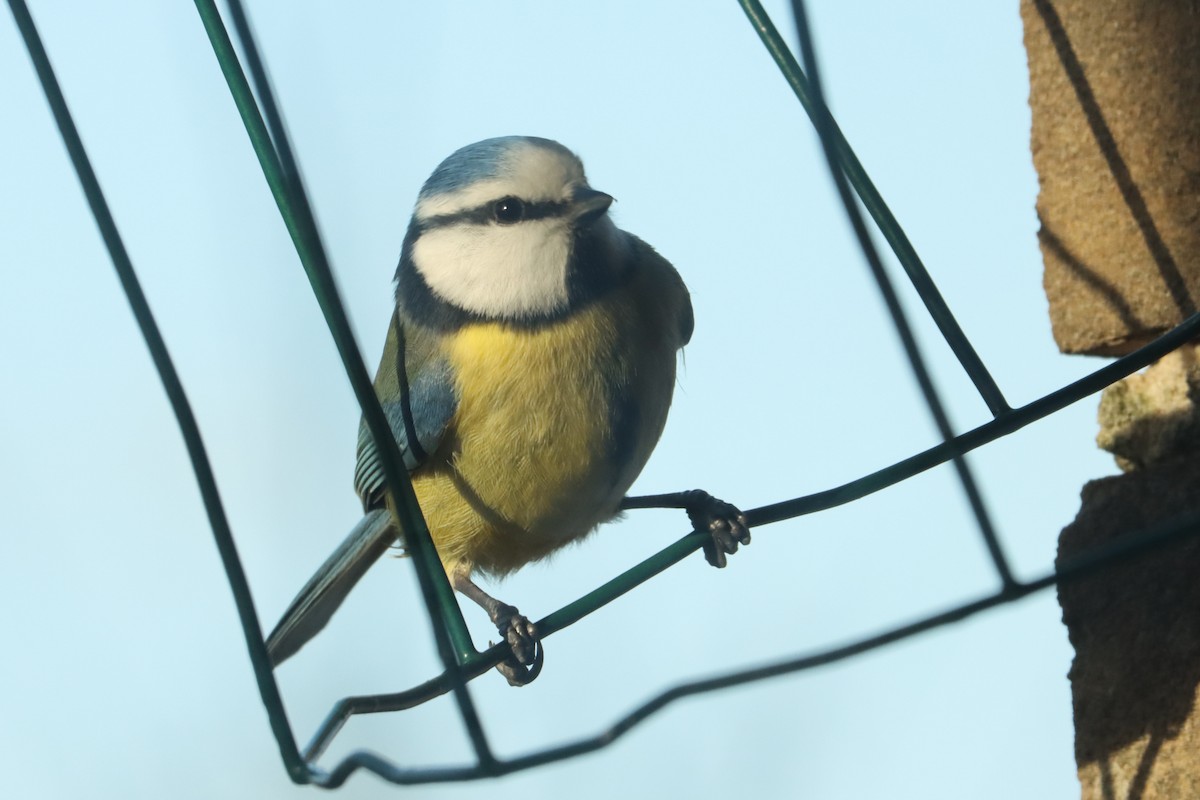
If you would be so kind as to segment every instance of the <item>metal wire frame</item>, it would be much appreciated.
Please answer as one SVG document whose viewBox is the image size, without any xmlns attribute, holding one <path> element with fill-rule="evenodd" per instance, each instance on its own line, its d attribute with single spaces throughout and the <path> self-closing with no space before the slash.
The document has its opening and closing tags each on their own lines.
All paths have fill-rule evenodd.
<svg viewBox="0 0 1200 800">
<path fill-rule="evenodd" d="M 1000 589 L 976 600 L 837 647 L 671 687 L 638 706 L 595 735 L 502 761 L 491 753 L 466 683 L 492 668 L 506 655 L 503 644 L 478 653 L 471 641 L 424 524 L 346 320 L 277 105 L 239 0 L 230 0 L 230 13 L 259 97 L 255 103 L 213 0 L 195 2 L 273 193 L 322 308 L 383 459 L 390 489 L 401 502 L 401 519 L 445 670 L 437 677 L 402 693 L 344 698 L 334 708 L 303 753 L 297 747 L 268 658 L 253 601 L 197 425 L 24 1 L 8 0 L 86 196 L 179 423 L 236 604 L 260 692 L 286 768 L 294 781 L 335 789 L 360 767 L 398 785 L 465 780 L 506 774 L 601 749 L 677 699 L 836 662 L 964 618 L 1200 532 L 1200 516 L 1190 516 L 1150 530 L 1131 533 L 1059 565 L 1056 569 L 1027 582 L 1014 579 L 963 455 L 1053 413 L 1146 366 L 1200 334 L 1199 313 L 1146 346 L 1018 409 L 1011 409 L 940 296 L 932 280 L 833 121 L 824 100 L 802 1 L 792 1 L 804 70 L 800 68 L 757 0 L 738 1 L 813 121 L 840 196 L 943 440 L 939 445 L 839 487 L 747 511 L 755 527 L 848 503 L 951 460 L 954 464 L 997 572 Z M 401 768 L 373 753 L 356 750 L 327 772 L 314 763 L 347 719 L 355 714 L 408 708 L 452 691 L 476 753 L 475 764 L 438 768 Z M 891 283 L 850 192 L 851 185 L 892 248 L 943 335 L 991 411 L 995 419 L 957 436 L 953 433 Z M 543 636 L 553 635 L 698 550 L 705 536 L 693 532 L 591 592 L 537 622 Z"/>
</svg>

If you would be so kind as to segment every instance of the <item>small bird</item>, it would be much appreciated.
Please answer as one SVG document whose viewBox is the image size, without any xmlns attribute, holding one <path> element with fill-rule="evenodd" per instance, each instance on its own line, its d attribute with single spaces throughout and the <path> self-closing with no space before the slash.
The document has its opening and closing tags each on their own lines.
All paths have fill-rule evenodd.
<svg viewBox="0 0 1200 800">
<path fill-rule="evenodd" d="M 719 567 L 751 536 L 741 511 L 699 490 L 636 498 L 625 497 L 663 432 L 675 382 L 677 353 L 691 338 L 694 317 L 687 288 L 671 264 L 640 239 L 617 228 L 607 212 L 614 198 L 589 186 L 580 159 L 557 141 L 527 136 L 506 136 L 477 142 L 455 151 L 436 168 L 419 193 L 396 273 L 396 301 L 375 386 L 442 563 L 453 588 L 483 607 L 514 653 L 498 667 L 513 686 L 530 682 L 541 668 L 541 650 L 535 625 L 515 608 L 488 595 L 471 578 L 476 573 L 501 577 L 580 539 L 627 508 L 685 508 L 695 528 L 712 534 L 704 547 L 708 562 Z M 279 665 L 318 632 L 366 570 L 399 539 L 375 443 L 365 424 L 360 424 L 354 485 L 366 515 L 296 597 L 266 642 L 272 662 Z"/>
</svg>

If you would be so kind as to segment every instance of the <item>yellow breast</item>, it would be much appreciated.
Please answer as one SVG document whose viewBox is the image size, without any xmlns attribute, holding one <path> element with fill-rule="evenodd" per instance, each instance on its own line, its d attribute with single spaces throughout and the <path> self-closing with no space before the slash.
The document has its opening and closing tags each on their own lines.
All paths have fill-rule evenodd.
<svg viewBox="0 0 1200 800">
<path fill-rule="evenodd" d="M 610 437 L 611 387 L 605 373 L 610 372 L 616 343 L 610 317 L 597 310 L 576 315 L 566 322 L 531 331 L 494 324 L 468 326 L 452 343 L 450 358 L 460 390 L 460 404 L 455 420 L 459 448 L 452 463 L 459 475 L 497 514 L 529 532 L 548 535 L 570 515 L 562 499 L 576 497 L 575 505 L 595 505 L 596 499 L 588 489 L 597 483 L 598 473 L 611 469 L 605 450 Z"/>
<path fill-rule="evenodd" d="M 657 346 L 631 318 L 620 292 L 557 323 L 530 329 L 495 323 L 470 324 L 446 340 L 445 352 L 455 376 L 459 400 L 450 433 L 433 463 L 414 474 L 414 486 L 447 570 L 463 562 L 488 572 L 505 574 L 589 532 L 598 524 L 612 517 L 662 431 L 674 381 L 675 346 Z M 615 402 L 639 406 L 634 430 L 613 431 Z M 637 438 L 617 461 L 614 438 L 617 433 Z"/>
</svg>

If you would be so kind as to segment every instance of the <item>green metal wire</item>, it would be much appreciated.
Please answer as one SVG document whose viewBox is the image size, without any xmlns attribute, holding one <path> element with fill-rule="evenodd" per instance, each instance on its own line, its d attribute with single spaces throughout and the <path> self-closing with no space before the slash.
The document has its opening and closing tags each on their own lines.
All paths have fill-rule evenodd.
<svg viewBox="0 0 1200 800">
<path fill-rule="evenodd" d="M 369 424 L 380 425 L 380 431 L 371 430 L 380 437 L 379 449 L 393 457 L 381 456 L 381 461 L 395 469 L 387 474 L 398 483 L 398 503 L 408 507 L 416 533 L 414 539 L 428 539 L 428 534 L 415 501 L 410 482 L 394 441 L 344 313 L 326 256 L 302 191 L 288 185 L 299 176 L 288 177 L 274 142 L 287 140 L 271 138 L 214 3 L 210 0 L 196 0 L 196 5 L 261 167 L 308 276 L 314 292 L 346 367 L 347 374 Z M 438 592 L 439 603 L 453 600 L 453 591 L 443 576 Z M 460 613 L 457 620 L 446 620 L 447 624 L 454 624 L 456 636 L 470 640 Z M 470 646 L 455 642 L 457 649 L 474 650 Z M 429 556 L 431 546 L 420 550 L 420 555 Z M 439 561 L 436 572 L 442 572 Z"/>
<path fill-rule="evenodd" d="M 500 762 L 496 765 L 500 775 L 536 767 L 596 751 L 611 744 L 657 712 L 684 698 L 782 676 L 839 662 L 932 630 L 961 621 L 980 613 L 1022 599 L 1052 586 L 1075 582 L 1119 563 L 1125 563 L 1186 539 L 1200 537 L 1200 515 L 1190 515 L 1169 523 L 1117 538 L 1096 549 L 1060 564 L 1056 569 L 1016 586 L 840 646 L 742 670 L 732 671 L 709 679 L 680 683 L 644 702 L 595 735 Z M 373 754 L 360 751 L 348 756 L 333 769 L 321 785 L 326 788 L 337 788 L 357 769 L 366 769 L 393 783 L 407 785 L 476 779 L 488 776 L 467 766 L 435 769 L 400 769 Z"/>
<path fill-rule="evenodd" d="M 903 230 L 876 188 L 834 120 L 829 116 L 824 132 L 819 135 L 833 147 L 837 160 L 867 210 L 891 247 L 933 320 L 995 417 L 1010 411 L 1010 407 L 996 383 L 961 329 Z M 813 87 L 758 0 L 738 0 L 744 12 L 810 118 L 815 122 L 817 105 L 814 101 Z"/>
<path fill-rule="evenodd" d="M 349 326 L 282 121 L 240 1 L 230 0 L 230 8 L 270 127 L 264 124 L 213 0 L 196 0 L 197 9 L 263 170 L 321 308 L 377 448 L 390 494 L 394 500 L 399 524 L 416 570 L 440 657 L 450 680 L 463 721 L 481 764 L 495 761 L 460 667 L 477 656 L 461 612 L 430 537 L 402 459 Z"/>
<path fill-rule="evenodd" d="M 9 1 L 70 156 L 177 417 L 235 600 L 260 692 L 290 777 L 332 789 L 361 767 L 397 784 L 470 780 L 522 770 L 601 749 L 677 699 L 839 661 L 1023 597 L 1057 583 L 1072 580 L 1200 531 L 1200 518 L 1186 518 L 1153 530 L 1128 535 L 1029 582 L 1006 581 L 994 594 L 842 646 L 671 687 L 646 701 L 594 736 L 509 759 L 492 757 L 465 684 L 506 657 L 505 644 L 476 653 L 414 501 L 401 511 L 401 526 L 420 554 L 414 559 L 444 668 L 443 674 L 405 692 L 340 700 L 303 754 L 299 754 L 271 668 L 249 589 L 194 418 L 23 0 Z M 945 440 L 937 446 L 842 486 L 746 512 L 754 527 L 848 503 L 950 460 L 1044 417 L 1123 378 L 1200 335 L 1200 313 L 1151 343 L 1081 379 L 1012 412 L 945 306 L 931 280 L 832 121 L 822 100 L 801 3 L 794 3 L 802 52 L 809 66 L 806 79 L 757 1 L 739 1 L 815 122 L 844 198 L 843 169 L 902 263 L 945 336 L 996 418 L 956 438 L 944 427 Z M 411 498 L 411 488 L 385 421 L 377 428 L 382 415 L 346 320 L 286 133 L 240 3 L 234 0 L 230 9 L 264 110 L 261 114 L 212 0 L 195 1 L 266 177 L 309 277 L 385 462 L 390 459 L 389 488 L 397 498 Z M 476 750 L 477 763 L 452 767 L 403 769 L 370 752 L 353 752 L 327 773 L 314 763 L 350 715 L 411 707 L 453 690 Z M 537 623 L 544 637 L 560 631 L 698 550 L 705 537 L 694 532 Z M 889 285 L 860 220 L 856 225 L 872 268 L 886 296 Z M 927 395 L 936 417 L 939 400 L 929 381 Z M 918 376 L 923 368 L 914 342 L 910 351 Z M 903 340 L 905 326 L 896 306 L 893 313 Z"/>
<path fill-rule="evenodd" d="M 961 435 L 880 470 L 831 489 L 746 511 L 751 526 L 756 528 L 850 503 L 892 486 L 928 470 L 949 462 L 955 452 L 966 453 L 1013 433 L 1099 391 L 1155 362 L 1200 334 L 1200 314 L 1196 314 L 1152 342 L 1074 382 Z M 544 638 L 576 622 L 699 549 L 704 536 L 691 533 L 603 585 L 535 623 Z M 411 708 L 449 690 L 445 674 L 404 692 L 345 698 L 336 704 L 303 752 L 310 761 L 318 758 L 341 728 L 352 715 L 397 711 Z M 898 633 L 920 625 L 920 630 L 953 621 L 945 612 L 852 644 L 855 648 L 871 643 L 869 650 L 892 642 Z M 990 608 L 1007 598 L 1015 599 L 1045 586 L 1045 577 L 996 593 L 994 602 L 979 604 L 961 618 Z M 822 653 L 789 660 L 798 665 L 795 670 L 807 669 L 811 659 L 820 659 Z M 1108 564 L 1120 557 L 1120 553 L 1109 556 Z"/>
<path fill-rule="evenodd" d="M 262 633 L 249 587 L 236 548 L 198 425 L 110 210 L 105 199 L 35 25 L 24 0 L 9 0 L 9 5 L 38 76 L 87 200 L 177 420 L 194 472 L 220 557 L 229 579 L 258 686 L 283 758 L 294 778 L 298 775 L 294 768 L 303 767 L 263 642 Z"/>
<path fill-rule="evenodd" d="M 803 1 L 793 0 L 792 7 L 805 67 L 810 79 L 809 113 L 820 139 L 830 172 L 843 205 L 844 211 L 853 228 L 860 247 L 883 298 L 914 375 L 943 441 L 950 444 L 954 438 L 954 432 L 895 289 L 878 253 L 851 191 L 840 152 L 835 143 L 833 119 L 823 98 L 814 49 L 809 35 Z M 951 448 L 952 462 L 977 523 L 980 532 L 1004 590 L 1015 589 L 1016 583 L 972 472 L 963 454 Z"/>
</svg>

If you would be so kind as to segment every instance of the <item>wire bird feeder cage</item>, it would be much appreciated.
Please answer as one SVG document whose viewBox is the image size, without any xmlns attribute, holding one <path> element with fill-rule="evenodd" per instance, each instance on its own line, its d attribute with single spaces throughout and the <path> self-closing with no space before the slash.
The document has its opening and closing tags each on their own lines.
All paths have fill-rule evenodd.
<svg viewBox="0 0 1200 800">
<path fill-rule="evenodd" d="M 339 700 L 302 751 L 288 721 L 247 583 L 196 422 L 24 1 L 8 0 L 86 196 L 179 423 L 240 618 L 260 693 L 289 776 L 295 781 L 335 789 L 360 767 L 396 784 L 460 781 L 507 774 L 601 749 L 675 700 L 844 660 L 1094 572 L 1196 532 L 1200 519 L 1186 518 L 1158 528 L 1131 533 L 1073 559 L 1032 580 L 1015 579 L 965 457 L 968 452 L 1010 434 L 1124 378 L 1200 335 L 1200 314 L 1193 315 L 1152 342 L 1074 382 L 1016 409 L 1011 407 L 948 308 L 927 271 L 826 108 L 802 1 L 792 3 L 803 69 L 757 0 L 738 0 L 747 17 L 815 126 L 834 182 L 871 273 L 878 286 L 942 442 L 887 467 L 831 489 L 745 511 L 753 528 L 847 504 L 949 461 L 954 465 L 1001 588 L 980 598 L 842 646 L 668 687 L 595 735 L 511 758 L 496 758 L 483 731 L 467 684 L 510 655 L 504 642 L 479 652 L 473 645 L 418 508 L 399 453 L 350 330 L 283 123 L 240 0 L 229 0 L 229 12 L 253 85 L 253 92 L 213 0 L 196 0 L 197 9 L 259 161 L 322 310 L 380 454 L 427 609 L 444 671 L 407 691 Z M 329 770 L 316 763 L 346 721 L 354 715 L 406 709 L 451 692 L 475 751 L 476 763 L 452 767 L 404 768 L 366 751 L 353 752 Z M 955 435 L 892 284 L 857 206 L 855 194 L 891 248 L 936 325 L 994 417 L 972 430 Z M 698 550 L 708 534 L 693 532 L 580 598 L 536 622 L 543 638 L 566 628 Z"/>
</svg>

